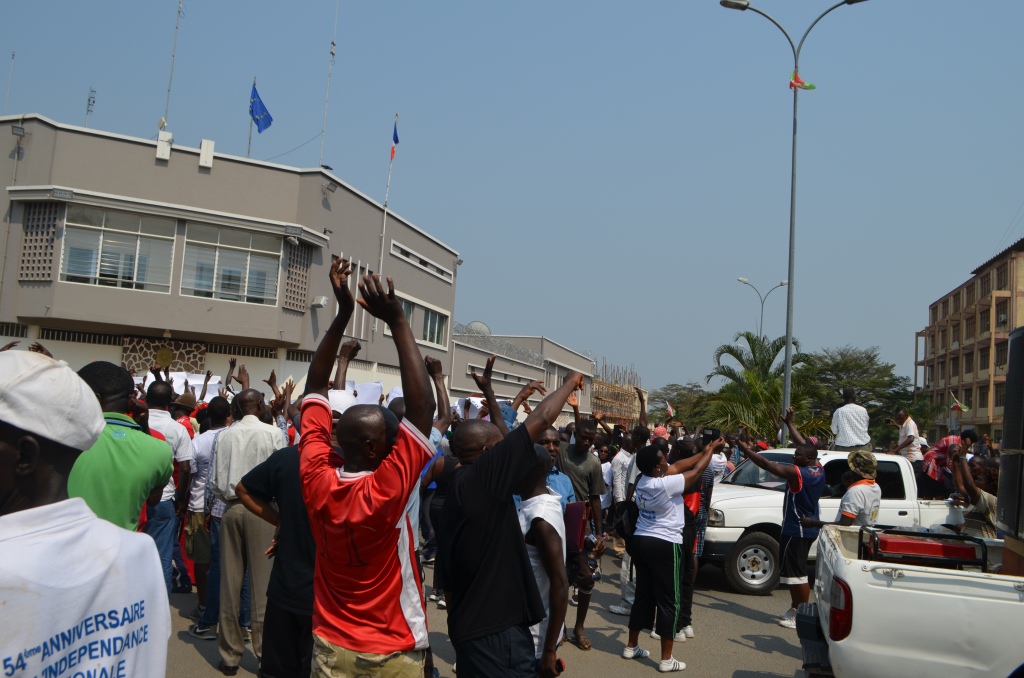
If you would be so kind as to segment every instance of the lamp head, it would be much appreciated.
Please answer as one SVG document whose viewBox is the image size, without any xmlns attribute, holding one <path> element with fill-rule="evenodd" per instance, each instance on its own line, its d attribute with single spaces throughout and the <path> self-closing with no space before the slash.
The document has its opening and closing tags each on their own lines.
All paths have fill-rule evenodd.
<svg viewBox="0 0 1024 678">
<path fill-rule="evenodd" d="M 789 281 L 787 280 L 789 279 L 785 279 L 780 282 L 780 285 L 785 286 L 787 286 Z"/>
<path fill-rule="evenodd" d="M 738 277 L 737 280 L 738 281 L 744 284 L 749 284 L 749 280 L 747 278 L 743 277 Z"/>
<path fill-rule="evenodd" d="M 720 0 L 720 5 L 726 8 L 743 11 L 748 9 L 750 4 L 749 0 Z M 854 1 L 863 1 L 861 0 L 852 0 Z M 847 0 L 848 4 L 851 0 Z"/>
</svg>

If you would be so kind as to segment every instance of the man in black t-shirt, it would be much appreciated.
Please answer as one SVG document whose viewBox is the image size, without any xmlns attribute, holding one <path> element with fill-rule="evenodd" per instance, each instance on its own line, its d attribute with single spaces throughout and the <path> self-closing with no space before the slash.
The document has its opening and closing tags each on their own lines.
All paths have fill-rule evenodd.
<svg viewBox="0 0 1024 678">
<path fill-rule="evenodd" d="M 545 615 L 511 495 L 523 477 L 541 463 L 550 463 L 550 454 L 543 448 L 535 448 L 534 441 L 551 426 L 570 393 L 583 387 L 583 376 L 573 371 L 559 389 L 548 395 L 518 429 L 509 434 L 500 416 L 494 423 L 474 419 L 462 423 L 452 436 L 451 447 L 461 464 L 455 472 L 441 512 L 438 539 L 448 615 L 448 632 L 456 651 L 460 678 L 533 677 L 538 675 L 530 626 L 542 620 Z M 473 375 L 492 412 L 500 412 L 489 380 L 495 357 L 490 357 L 483 377 Z M 555 674 L 543 669 L 540 674 L 548 678 Z"/>
<path fill-rule="evenodd" d="M 260 675 L 264 678 L 286 678 L 310 675 L 313 640 L 312 631 L 314 563 L 316 550 L 301 489 L 298 446 L 290 446 L 278 450 L 246 474 L 236 486 L 236 493 L 248 510 L 277 527 L 273 544 L 267 553 L 274 561 L 267 592 L 267 606 L 264 623 L 263 652 Z"/>
</svg>

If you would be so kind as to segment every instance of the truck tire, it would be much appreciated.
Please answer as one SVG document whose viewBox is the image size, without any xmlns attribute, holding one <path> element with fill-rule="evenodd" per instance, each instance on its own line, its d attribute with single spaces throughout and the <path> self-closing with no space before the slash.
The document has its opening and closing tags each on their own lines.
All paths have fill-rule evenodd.
<svg viewBox="0 0 1024 678">
<path fill-rule="evenodd" d="M 777 587 L 780 576 L 779 546 L 776 539 L 764 532 L 753 532 L 743 536 L 735 545 L 725 567 L 726 579 L 735 592 L 753 595 L 768 595 Z"/>
</svg>

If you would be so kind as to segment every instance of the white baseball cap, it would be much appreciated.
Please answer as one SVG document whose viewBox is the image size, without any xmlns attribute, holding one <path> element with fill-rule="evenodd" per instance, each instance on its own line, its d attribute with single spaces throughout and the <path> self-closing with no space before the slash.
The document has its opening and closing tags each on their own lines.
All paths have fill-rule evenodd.
<svg viewBox="0 0 1024 678">
<path fill-rule="evenodd" d="M 65 363 L 34 352 L 15 350 L 0 352 L 0 420 L 12 426 L 77 450 L 87 450 L 93 446 L 104 429 L 105 422 L 97 397 L 89 386 Z"/>
</svg>

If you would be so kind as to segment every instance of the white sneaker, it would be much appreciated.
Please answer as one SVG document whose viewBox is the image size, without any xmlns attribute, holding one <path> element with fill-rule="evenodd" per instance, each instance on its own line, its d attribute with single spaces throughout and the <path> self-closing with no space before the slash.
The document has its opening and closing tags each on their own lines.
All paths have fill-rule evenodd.
<svg viewBox="0 0 1024 678">
<path fill-rule="evenodd" d="M 649 651 L 639 647 L 627 647 L 623 648 L 622 657 L 628 659 L 640 659 L 648 657 L 650 655 Z"/>
<path fill-rule="evenodd" d="M 796 609 L 792 608 L 787 608 L 783 614 L 777 615 L 777 619 L 782 619 L 795 618 L 796 614 Z"/>
<path fill-rule="evenodd" d="M 794 629 L 796 628 L 796 619 L 797 611 L 791 608 L 785 615 L 780 616 L 778 623 L 782 627 Z"/>
<path fill-rule="evenodd" d="M 613 614 L 625 616 L 629 616 L 631 612 L 631 607 L 626 606 L 622 605 L 612 605 L 607 609 Z"/>
<path fill-rule="evenodd" d="M 692 625 L 688 625 L 682 628 L 680 632 L 685 638 L 690 639 L 694 638 L 694 631 Z"/>
<path fill-rule="evenodd" d="M 685 670 L 686 666 L 685 663 L 680 662 L 673 657 L 668 658 L 670 659 L 660 661 L 658 671 L 661 672 L 672 672 Z"/>
<path fill-rule="evenodd" d="M 687 637 L 684 632 L 684 630 L 680 630 L 673 638 L 674 642 L 685 642 Z M 661 636 L 657 632 L 652 630 L 650 634 L 651 639 L 660 640 Z"/>
</svg>

